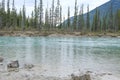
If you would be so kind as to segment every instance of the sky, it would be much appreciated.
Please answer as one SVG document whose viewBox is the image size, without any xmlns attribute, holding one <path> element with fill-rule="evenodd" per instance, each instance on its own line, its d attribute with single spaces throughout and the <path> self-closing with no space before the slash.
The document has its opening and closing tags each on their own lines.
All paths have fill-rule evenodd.
<svg viewBox="0 0 120 80">
<path fill-rule="evenodd" d="M 80 7 L 83 3 L 84 5 L 84 14 L 87 10 L 87 6 L 89 3 L 89 6 L 90 10 L 91 10 L 101 5 L 102 4 L 103 4 L 108 1 L 110 0 L 77 0 L 77 4 L 79 8 L 77 9 L 80 9 Z M 61 15 L 65 16 L 66 19 L 67 17 L 68 5 L 70 8 L 70 16 L 73 16 L 74 14 L 74 12 L 75 0 L 60 0 L 60 4 L 62 5 L 62 12 L 63 14 Z M 27 15 L 31 16 L 29 15 L 31 15 L 31 11 L 34 10 L 34 0 L 25 0 L 26 10 Z M 15 6 L 18 12 L 20 9 L 21 8 L 22 8 L 23 3 L 24 5 L 24 0 L 15 0 Z M 52 0 L 43 0 L 43 4 L 44 10 L 44 12 L 47 7 L 47 3 L 49 8 L 50 8 L 52 4 Z M 55 0 L 55 6 L 57 4 L 57 0 Z M 11 2 L 10 5 L 12 5 L 12 0 L 9 1 Z M 39 2 L 41 0 L 37 0 L 39 4 Z M 1 3 L 2 0 L 0 0 Z M 6 1 L 8 0 L 4 0 Z"/>
</svg>

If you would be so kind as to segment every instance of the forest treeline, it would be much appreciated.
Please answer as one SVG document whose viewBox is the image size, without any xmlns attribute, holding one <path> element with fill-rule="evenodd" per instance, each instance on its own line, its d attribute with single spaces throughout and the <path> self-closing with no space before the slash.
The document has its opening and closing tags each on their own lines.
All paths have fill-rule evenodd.
<svg viewBox="0 0 120 80">
<path fill-rule="evenodd" d="M 87 12 L 85 17 L 84 12 L 84 5 L 81 5 L 79 10 L 79 8 L 77 2 L 77 0 L 75 0 L 74 15 L 73 19 L 71 19 L 70 14 L 70 6 L 68 6 L 67 20 L 65 20 L 65 18 L 62 14 L 62 5 L 60 4 L 60 0 L 57 0 L 57 3 L 53 0 L 52 1 L 51 7 L 49 9 L 48 7 L 44 10 L 42 9 L 44 9 L 43 5 L 43 1 L 42 0 L 36 1 L 38 0 L 34 0 L 34 9 L 31 14 L 32 15 L 26 16 L 26 6 L 24 2 L 24 4 L 20 11 L 17 11 L 14 0 L 7 0 L 7 5 L 6 5 L 5 4 L 5 0 L 2 0 L 0 3 L 0 30 L 24 30 L 22 31 L 29 30 L 36 30 L 40 31 L 45 30 L 49 31 L 56 30 L 70 31 L 87 32 L 116 32 L 120 31 L 120 10 L 119 10 L 116 12 L 113 11 L 113 7 L 111 2 L 111 5 L 109 9 L 109 12 L 105 15 L 101 16 L 100 14 L 103 14 L 98 10 L 100 9 L 96 8 L 96 11 L 92 19 L 89 12 L 89 4 L 87 7 Z M 10 1 L 12 1 L 12 8 L 10 8 Z M 6 7 L 5 9 L 5 5 Z M 18 12 L 20 13 L 17 13 Z"/>
</svg>

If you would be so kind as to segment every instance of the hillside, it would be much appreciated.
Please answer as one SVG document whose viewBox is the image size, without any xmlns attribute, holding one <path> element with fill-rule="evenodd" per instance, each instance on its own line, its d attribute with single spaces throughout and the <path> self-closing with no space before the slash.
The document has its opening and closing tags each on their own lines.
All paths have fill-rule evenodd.
<svg viewBox="0 0 120 80">
<path fill-rule="evenodd" d="M 113 13 L 115 13 L 119 8 L 120 10 L 120 0 L 111 0 L 107 2 L 102 5 L 97 7 L 97 8 L 100 12 L 100 15 L 101 17 L 104 16 L 110 12 L 110 8 L 112 3 Z M 96 8 L 91 11 L 90 12 L 90 20 L 92 21 L 94 15 L 96 11 Z M 71 22 L 73 21 L 74 17 L 72 17 L 70 18 Z M 84 14 L 84 18 L 86 19 L 86 14 Z M 64 21 L 67 22 L 67 21 L 68 20 Z"/>
</svg>

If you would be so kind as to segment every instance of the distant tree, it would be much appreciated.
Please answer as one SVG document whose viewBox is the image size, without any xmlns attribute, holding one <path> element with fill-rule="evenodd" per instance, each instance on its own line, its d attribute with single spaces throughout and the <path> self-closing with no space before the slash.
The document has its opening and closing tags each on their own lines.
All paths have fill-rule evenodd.
<svg viewBox="0 0 120 80">
<path fill-rule="evenodd" d="M 116 23 L 116 31 L 120 31 L 120 10 L 118 10 L 116 14 L 116 19 L 115 17 Z"/>
<path fill-rule="evenodd" d="M 7 13 L 6 22 L 7 20 L 6 25 L 8 29 L 10 26 L 11 21 L 10 20 L 10 7 L 9 3 L 10 5 L 10 0 L 7 0 Z"/>
<path fill-rule="evenodd" d="M 44 1 L 40 0 L 40 5 L 39 16 L 40 16 L 39 19 L 39 31 L 40 29 L 43 25 L 42 26 L 43 22 L 42 19 L 43 21 L 43 2 Z"/>
<path fill-rule="evenodd" d="M 67 20 L 68 18 L 67 23 L 67 28 L 70 29 L 70 23 L 71 25 L 70 20 L 70 7 L 68 7 L 68 16 Z"/>
<path fill-rule="evenodd" d="M 2 0 L 2 11 L 5 11 L 5 0 Z"/>
<path fill-rule="evenodd" d="M 17 27 L 21 28 L 22 18 L 22 13 L 20 8 L 19 14 L 17 16 Z"/>
<path fill-rule="evenodd" d="M 2 3 L 0 3 L 0 27 L 1 29 L 5 27 L 6 25 L 6 17 L 5 6 L 5 2 L 6 1 L 2 0 Z"/>
<path fill-rule="evenodd" d="M 25 28 L 26 16 L 26 14 L 25 3 L 24 3 L 22 11 L 22 29 L 24 32 Z"/>
<path fill-rule="evenodd" d="M 30 21 L 30 28 L 34 29 L 34 12 L 32 10 Z"/>
<path fill-rule="evenodd" d="M 49 24 L 49 20 L 48 9 L 46 9 L 45 16 L 45 26 L 47 29 L 48 31 Z"/>
<path fill-rule="evenodd" d="M 113 29 L 113 4 L 111 2 L 111 5 L 109 9 L 108 20 L 108 31 L 113 31 L 114 27 Z"/>
<path fill-rule="evenodd" d="M 100 31 L 100 13 L 98 9 L 96 7 L 96 11 L 93 18 L 92 31 Z"/>
<path fill-rule="evenodd" d="M 107 16 L 104 16 L 102 19 L 102 31 L 106 31 L 107 27 L 105 26 L 107 26 L 107 22 L 106 19 L 107 21 Z"/>
<path fill-rule="evenodd" d="M 85 24 L 84 17 L 83 13 L 84 13 L 83 9 L 84 5 L 82 4 L 79 14 L 79 18 L 78 22 L 79 20 L 78 25 L 80 27 L 80 31 L 84 31 Z"/>
<path fill-rule="evenodd" d="M 49 16 L 49 20 L 50 30 L 51 30 L 53 26 L 52 25 L 53 21 L 52 23 L 52 9 L 50 7 Z"/>
<path fill-rule="evenodd" d="M 13 28 L 15 28 L 17 23 L 17 14 L 15 9 L 14 0 L 13 1 L 12 5 L 11 18 L 11 24 Z"/>
<path fill-rule="evenodd" d="M 29 23 L 29 15 L 26 19 L 25 24 L 27 29 L 29 29 L 30 24 Z"/>
<path fill-rule="evenodd" d="M 86 22 L 86 26 L 88 31 L 92 31 L 90 29 L 90 22 L 89 9 L 89 4 L 87 7 L 87 15 Z"/>
<path fill-rule="evenodd" d="M 62 26 L 62 6 L 60 6 L 60 29 Z"/>
<path fill-rule="evenodd" d="M 34 16 L 34 27 L 37 28 L 38 22 L 38 17 L 37 4 L 37 0 L 35 0 L 34 13 L 35 13 Z"/>
<path fill-rule="evenodd" d="M 78 11 L 77 4 L 77 0 L 75 0 L 75 9 L 74 16 L 73 25 L 75 31 L 77 28 L 77 15 Z"/>
<path fill-rule="evenodd" d="M 51 13 L 52 17 L 51 15 L 52 23 L 52 28 L 55 26 L 54 21 L 55 14 L 54 11 L 55 9 L 54 4 L 54 0 L 52 2 L 52 5 Z"/>
<path fill-rule="evenodd" d="M 61 15 L 60 11 L 61 7 L 60 2 L 60 0 L 57 0 L 57 4 L 55 12 L 55 26 L 57 26 L 57 28 L 60 24 L 60 13 Z"/>
</svg>

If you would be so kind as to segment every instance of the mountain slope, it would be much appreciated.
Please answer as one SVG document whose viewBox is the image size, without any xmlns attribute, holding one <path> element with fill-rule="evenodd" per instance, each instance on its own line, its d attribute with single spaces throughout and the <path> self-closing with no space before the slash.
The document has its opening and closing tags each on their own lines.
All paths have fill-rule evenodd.
<svg viewBox="0 0 120 80">
<path fill-rule="evenodd" d="M 112 3 L 113 13 L 117 13 L 115 12 L 120 9 L 120 0 L 111 0 L 102 5 L 96 8 L 100 11 L 100 17 L 102 17 L 109 13 L 110 11 L 111 5 Z M 96 11 L 96 9 L 92 9 L 94 10 L 90 11 L 90 21 L 94 20 L 93 19 L 93 17 Z M 72 17 L 70 18 L 71 22 L 73 21 L 74 17 Z M 84 18 L 86 19 L 86 14 L 84 14 Z M 67 21 L 68 20 L 64 21 L 67 22 Z"/>
</svg>

